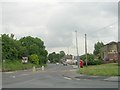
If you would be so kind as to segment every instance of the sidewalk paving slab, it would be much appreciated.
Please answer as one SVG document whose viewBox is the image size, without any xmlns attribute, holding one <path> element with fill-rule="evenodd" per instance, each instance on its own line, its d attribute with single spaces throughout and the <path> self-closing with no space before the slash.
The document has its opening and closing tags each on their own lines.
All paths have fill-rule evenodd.
<svg viewBox="0 0 120 90">
<path fill-rule="evenodd" d="M 119 80 L 120 77 L 118 76 L 119 77 L 115 76 L 112 76 L 103 80 L 109 81 L 120 82 L 120 78 Z"/>
<path fill-rule="evenodd" d="M 87 79 L 100 80 L 109 81 L 120 82 L 120 78 L 119 80 L 120 76 L 98 76 L 88 75 L 80 74 L 76 73 L 76 70 L 71 70 L 70 72 L 66 72 L 62 75 L 70 78 L 83 79 Z"/>
</svg>

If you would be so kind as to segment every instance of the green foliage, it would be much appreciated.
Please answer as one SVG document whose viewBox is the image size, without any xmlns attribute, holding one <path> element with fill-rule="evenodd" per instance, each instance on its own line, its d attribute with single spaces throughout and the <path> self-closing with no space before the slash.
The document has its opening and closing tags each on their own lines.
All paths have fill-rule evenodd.
<svg viewBox="0 0 120 90">
<path fill-rule="evenodd" d="M 116 63 L 112 63 L 108 64 L 104 64 L 91 66 L 90 66 L 79 69 L 81 70 L 76 71 L 81 74 L 93 75 L 97 75 L 101 76 L 99 75 L 104 76 L 118 76 L 119 75 L 118 70 L 118 64 Z"/>
<path fill-rule="evenodd" d="M 51 63 L 55 63 L 56 61 L 56 53 L 54 51 L 52 54 L 51 52 L 48 56 L 48 60 L 49 59 Z"/>
<path fill-rule="evenodd" d="M 60 51 L 60 58 L 63 58 L 65 56 L 65 52 L 64 51 Z"/>
<path fill-rule="evenodd" d="M 48 55 L 48 59 L 51 63 L 55 62 L 53 60 L 53 53 L 51 53 Z"/>
<path fill-rule="evenodd" d="M 21 60 L 16 60 L 12 61 L 10 60 L 6 60 L 6 61 L 2 63 L 2 71 L 10 71 L 21 70 L 28 69 L 33 67 L 33 64 L 29 63 L 27 64 L 23 64 L 19 61 Z"/>
<path fill-rule="evenodd" d="M 11 60 L 18 59 L 18 52 L 17 47 L 18 47 L 16 43 L 16 40 L 13 39 L 13 35 L 11 39 L 11 37 L 8 36 L 10 35 L 3 34 L 2 37 L 2 59 L 10 59 Z"/>
<path fill-rule="evenodd" d="M 49 54 L 48 57 L 48 58 L 52 64 L 53 63 L 60 62 L 60 58 L 61 60 L 65 55 L 64 51 L 60 51 L 60 53 L 56 53 L 54 52 Z"/>
<path fill-rule="evenodd" d="M 98 42 L 94 45 L 94 51 L 93 51 L 93 54 L 88 54 L 88 65 L 99 65 L 99 64 L 102 64 L 102 60 L 101 60 L 100 51 L 102 46 L 103 47 L 104 45 L 103 42 Z M 82 56 L 83 59 L 85 60 L 85 55 Z M 94 55 L 93 54 L 94 54 Z"/>
<path fill-rule="evenodd" d="M 98 65 L 102 63 L 102 61 L 100 60 L 94 60 L 94 55 L 92 54 L 87 54 L 87 61 L 88 65 Z M 81 55 L 80 58 L 84 61 L 84 65 L 86 61 L 86 55 Z"/>
<path fill-rule="evenodd" d="M 39 60 L 42 60 L 38 62 L 40 63 L 38 64 L 46 64 L 47 60 L 47 54 L 48 54 L 47 50 L 45 50 L 44 42 L 40 39 L 38 38 L 34 38 L 30 36 L 26 37 L 24 37 L 20 39 L 21 44 L 24 48 L 25 46 L 27 50 L 26 53 L 27 55 L 31 55 L 34 54 L 38 55 Z"/>
<path fill-rule="evenodd" d="M 104 45 L 103 42 L 97 42 L 94 46 L 94 51 L 93 52 L 96 57 L 97 55 L 100 60 L 100 51 L 101 47 L 105 46 Z"/>
<path fill-rule="evenodd" d="M 38 55 L 34 54 L 32 54 L 31 56 L 30 54 L 29 60 L 34 64 L 38 65 L 39 63 L 39 59 Z"/>
<path fill-rule="evenodd" d="M 37 57 L 39 60 L 39 64 L 46 64 L 47 60 L 47 54 L 48 54 L 47 50 L 45 50 L 44 42 L 42 40 L 38 38 L 36 38 L 29 36 L 18 39 L 20 40 L 14 39 L 14 34 L 9 35 L 7 34 L 2 34 L 0 38 L 1 40 L 2 38 L 2 60 L 11 60 L 11 61 L 15 60 L 22 59 L 23 56 L 30 56 L 34 54 L 35 54 L 39 57 Z M 37 64 L 38 64 L 38 62 L 34 62 Z"/>
<path fill-rule="evenodd" d="M 28 51 L 26 47 L 24 46 L 20 46 L 19 49 L 19 58 L 18 56 L 19 59 L 24 56 L 28 56 Z"/>
</svg>

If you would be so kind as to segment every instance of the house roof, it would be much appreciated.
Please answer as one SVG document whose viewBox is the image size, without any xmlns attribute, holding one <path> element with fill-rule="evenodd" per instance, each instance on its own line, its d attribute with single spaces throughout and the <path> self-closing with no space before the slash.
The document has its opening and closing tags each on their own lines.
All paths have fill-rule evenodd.
<svg viewBox="0 0 120 90">
<path fill-rule="evenodd" d="M 104 45 L 104 46 L 108 45 L 117 44 L 117 42 L 113 41 L 111 42 Z M 119 43 L 119 42 L 118 41 L 118 43 Z"/>
<path fill-rule="evenodd" d="M 113 41 L 107 44 L 106 45 L 116 44 L 118 43 Z"/>
</svg>

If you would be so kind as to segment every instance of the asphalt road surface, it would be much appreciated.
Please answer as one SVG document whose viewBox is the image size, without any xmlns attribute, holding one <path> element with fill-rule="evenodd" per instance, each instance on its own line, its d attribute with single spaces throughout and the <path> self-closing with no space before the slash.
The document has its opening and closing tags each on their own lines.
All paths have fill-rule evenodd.
<svg viewBox="0 0 120 90">
<path fill-rule="evenodd" d="M 12 72 L 6 72 L 2 73 L 2 88 L 118 88 L 118 82 L 113 82 L 97 80 L 87 79 L 74 79 L 67 77 L 65 77 L 65 73 L 69 72 L 70 75 L 73 71 L 74 71 L 72 66 L 68 65 L 69 66 L 64 66 L 60 64 L 59 65 L 53 64 L 49 64 L 45 69 L 43 72 L 41 69 L 39 69 L 35 72 L 34 72 L 31 70 L 24 70 Z"/>
</svg>

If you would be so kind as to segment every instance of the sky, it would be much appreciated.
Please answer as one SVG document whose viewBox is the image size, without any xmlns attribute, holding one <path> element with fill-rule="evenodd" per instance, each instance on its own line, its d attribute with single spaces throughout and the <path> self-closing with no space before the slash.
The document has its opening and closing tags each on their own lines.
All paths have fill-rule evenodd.
<svg viewBox="0 0 120 90">
<path fill-rule="evenodd" d="M 102 42 L 101 41 L 105 44 L 106 44 L 112 41 L 118 41 L 118 4 L 117 0 L 114 2 L 109 0 L 105 0 L 100 2 L 94 0 L 94 1 L 85 2 L 78 0 L 63 0 L 49 0 L 51 1 L 45 0 L 39 0 L 41 1 L 33 0 L 26 0 L 25 2 L 22 0 L 14 0 L 10 1 L 6 0 L 3 2 L 1 2 L 0 17 L 2 20 L 2 22 L 0 22 L 0 26 L 1 30 L 0 33 L 2 34 L 4 33 L 9 34 L 13 33 L 17 39 L 27 36 L 37 37 L 44 41 L 45 46 L 49 53 L 62 51 L 63 50 L 67 54 L 77 55 L 76 54 L 76 36 L 77 36 L 78 46 L 79 55 L 83 55 L 85 52 L 85 34 L 87 34 L 87 49 L 88 53 L 93 53 L 94 48 L 94 44 L 98 42 L 98 41 Z M 77 35 L 76 35 L 75 31 L 77 30 Z"/>
</svg>

